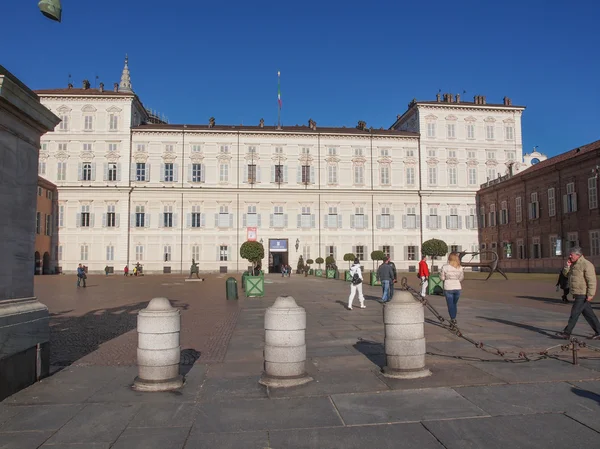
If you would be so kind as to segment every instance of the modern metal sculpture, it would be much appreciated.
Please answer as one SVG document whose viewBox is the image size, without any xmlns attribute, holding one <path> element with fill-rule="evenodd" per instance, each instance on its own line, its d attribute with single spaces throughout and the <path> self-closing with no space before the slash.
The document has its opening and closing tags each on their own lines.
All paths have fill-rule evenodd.
<svg viewBox="0 0 600 449">
<path fill-rule="evenodd" d="M 469 267 L 488 268 L 490 271 L 488 277 L 485 279 L 488 280 L 494 272 L 499 272 L 507 281 L 508 279 L 505 273 L 500 269 L 498 265 L 499 259 L 498 255 L 495 251 L 489 250 L 477 252 L 460 252 L 459 255 L 460 260 L 463 267 Z M 488 260 L 476 262 L 463 262 L 463 257 L 467 255 L 471 255 L 471 261 L 474 257 L 484 254 L 491 254 L 492 256 L 491 260 Z"/>
</svg>

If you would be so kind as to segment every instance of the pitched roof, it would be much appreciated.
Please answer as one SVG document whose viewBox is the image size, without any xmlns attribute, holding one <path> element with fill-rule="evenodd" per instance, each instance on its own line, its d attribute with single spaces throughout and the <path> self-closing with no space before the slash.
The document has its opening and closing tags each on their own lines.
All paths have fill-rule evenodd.
<svg viewBox="0 0 600 449">
<path fill-rule="evenodd" d="M 107 90 L 101 91 L 96 88 L 82 89 L 84 88 L 62 88 L 60 89 L 49 89 L 35 90 L 34 92 L 39 95 L 60 95 L 83 96 L 135 96 L 135 94 L 131 92 L 115 92 L 112 90 Z"/>
<path fill-rule="evenodd" d="M 184 129 L 191 131 L 241 131 L 294 133 L 317 134 L 336 134 L 371 135 L 370 129 L 361 130 L 354 127 L 319 127 L 313 129 L 305 125 L 287 126 L 282 126 L 280 130 L 275 126 L 266 126 L 262 127 L 258 126 L 238 125 L 215 125 L 211 127 L 207 124 L 200 125 L 196 124 L 182 125 L 184 124 L 145 124 L 133 128 L 133 130 L 142 131 L 156 131 L 160 130 L 173 131 L 180 131 Z M 418 137 L 419 133 L 373 128 L 372 135 L 382 135 L 402 137 Z"/>
</svg>

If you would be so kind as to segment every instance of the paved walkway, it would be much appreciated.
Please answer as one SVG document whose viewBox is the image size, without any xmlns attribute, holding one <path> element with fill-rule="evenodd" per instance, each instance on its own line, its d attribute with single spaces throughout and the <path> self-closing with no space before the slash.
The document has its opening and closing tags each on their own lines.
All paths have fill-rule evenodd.
<svg viewBox="0 0 600 449">
<path fill-rule="evenodd" d="M 63 314 L 79 326 L 75 333 L 66 326 L 53 329 L 53 340 L 61 333 L 77 334 L 86 329 L 93 335 L 103 323 L 121 323 L 115 316 L 96 322 L 93 316 L 133 314 L 152 296 L 166 295 L 183 307 L 182 347 L 201 352 L 197 363 L 181 366 L 187 381 L 182 391 L 155 394 L 133 392 L 129 387 L 136 374 L 135 366 L 128 366 L 135 351 L 135 321 L 128 319 L 101 342 L 77 346 L 87 348 L 83 356 L 56 374 L 0 403 L 0 448 L 237 448 L 252 449 L 337 448 L 554 448 L 597 447 L 600 434 L 600 354 L 584 350 L 578 367 L 569 362 L 571 354 L 559 351 L 555 359 L 511 364 L 484 352 L 436 325 L 427 313 L 427 362 L 433 376 L 409 381 L 390 380 L 380 375 L 380 367 L 384 364 L 382 306 L 374 301 L 380 289 L 367 287 L 367 309 L 344 310 L 349 286 L 340 281 L 298 277 L 268 277 L 267 297 L 227 303 L 224 299 L 224 277 L 192 286 L 175 276 L 132 279 L 97 279 L 97 294 L 69 289 L 52 293 L 64 307 Z M 468 281 L 459 306 L 459 322 L 465 334 L 508 351 L 533 353 L 559 343 L 550 334 L 565 325 L 569 307 L 560 303 L 553 287 L 553 277 L 513 281 Z M 292 294 L 307 311 L 307 369 L 315 380 L 305 386 L 282 390 L 266 389 L 257 383 L 262 370 L 263 322 L 265 310 L 279 294 Z M 431 302 L 445 315 L 444 298 L 432 297 Z M 582 336 L 590 333 L 583 319 L 575 332 Z M 78 355 L 64 348 L 65 360 Z M 119 297 L 126 291 L 129 299 Z"/>
</svg>

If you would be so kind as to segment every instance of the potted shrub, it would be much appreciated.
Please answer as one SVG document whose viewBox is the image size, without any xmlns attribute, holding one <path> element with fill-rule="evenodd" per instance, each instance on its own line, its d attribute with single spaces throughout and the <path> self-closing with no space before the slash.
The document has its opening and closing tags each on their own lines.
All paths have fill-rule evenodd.
<svg viewBox="0 0 600 449">
<path fill-rule="evenodd" d="M 333 256 L 328 256 L 325 261 L 326 265 L 326 278 L 329 279 L 334 279 L 336 276 L 337 268 L 335 264 L 335 260 Z"/>
<path fill-rule="evenodd" d="M 382 261 L 384 260 L 386 256 L 384 252 L 380 250 L 376 250 L 372 252 L 371 253 L 371 258 L 374 262 L 374 266 L 375 266 L 377 261 Z M 376 267 L 371 273 L 370 283 L 372 286 L 381 285 L 380 281 L 377 278 L 377 271 Z M 379 266 L 377 263 L 377 269 L 378 267 Z"/>
<path fill-rule="evenodd" d="M 307 258 L 306 264 L 308 268 L 305 272 L 305 276 L 310 275 L 308 274 L 313 275 L 313 269 L 309 267 L 315 262 L 313 260 L 309 258 L 308 260 Z"/>
<path fill-rule="evenodd" d="M 433 265 L 435 257 L 444 257 L 448 252 L 448 246 L 444 241 L 437 239 L 431 239 L 422 243 L 422 251 L 423 255 L 430 256 L 432 259 L 432 272 L 429 277 L 428 282 L 428 294 L 443 294 L 443 288 L 441 279 L 439 274 L 433 272 Z"/>
<path fill-rule="evenodd" d="M 315 261 L 319 266 L 320 267 L 316 270 L 315 271 L 315 275 L 318 277 L 322 277 L 323 273 L 323 271 L 321 268 L 321 263 L 322 265 L 324 263 L 324 259 L 322 257 L 318 257 Z"/>
<path fill-rule="evenodd" d="M 297 274 L 301 274 L 300 275 L 304 272 L 304 265 L 303 256 L 300 256 L 297 265 Z"/>
<path fill-rule="evenodd" d="M 343 256 L 343 260 L 348 262 L 349 264 L 349 269 L 356 257 L 355 254 L 351 253 L 347 253 Z M 345 280 L 349 282 L 351 281 L 350 271 L 346 269 L 345 274 Z"/>
<path fill-rule="evenodd" d="M 264 276 L 262 272 L 255 275 L 260 269 L 261 262 L 264 257 L 264 247 L 260 242 L 254 241 L 247 241 L 242 244 L 240 248 L 240 256 L 252 263 L 252 271 L 249 276 L 246 277 L 245 284 L 246 289 L 245 289 L 247 297 L 264 297 Z"/>
</svg>

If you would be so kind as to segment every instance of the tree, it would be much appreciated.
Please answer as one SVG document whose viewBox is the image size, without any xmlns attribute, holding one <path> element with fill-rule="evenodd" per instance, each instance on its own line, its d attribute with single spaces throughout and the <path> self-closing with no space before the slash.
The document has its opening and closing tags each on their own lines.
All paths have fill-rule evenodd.
<svg viewBox="0 0 600 449">
<path fill-rule="evenodd" d="M 297 266 L 298 273 L 300 274 L 302 273 L 304 269 L 304 264 L 303 257 L 302 254 L 299 258 Z"/>
<path fill-rule="evenodd" d="M 375 261 L 382 261 L 386 258 L 386 254 L 383 251 L 379 250 L 374 250 L 376 251 L 372 251 L 370 255 L 372 260 Z"/>
<path fill-rule="evenodd" d="M 335 260 L 333 256 L 327 256 L 325 262 L 328 269 L 335 269 Z"/>
<path fill-rule="evenodd" d="M 355 260 L 356 256 L 352 253 L 347 253 L 343 256 L 343 260 L 349 262 L 349 268 L 350 268 L 353 261 Z"/>
<path fill-rule="evenodd" d="M 422 251 L 423 255 L 432 257 L 432 264 L 435 257 L 441 257 L 445 256 L 448 252 L 448 248 L 447 244 L 443 241 L 438 239 L 431 239 L 422 243 Z"/>
<path fill-rule="evenodd" d="M 309 259 L 311 258 L 307 259 L 306 264 L 307 265 L 309 266 L 309 270 L 310 268 L 310 264 L 311 266 L 314 262 L 313 259 Z"/>
<path fill-rule="evenodd" d="M 264 257 L 264 249 L 263 245 L 259 242 L 255 241 L 246 241 L 241 245 L 240 250 L 240 256 L 245 259 L 252 263 L 253 269 L 254 270 L 259 262 L 261 262 Z"/>
<path fill-rule="evenodd" d="M 320 266 L 323 262 L 324 264 L 324 259 L 321 257 L 317 257 L 319 258 L 316 258 L 315 262 L 319 265 L 319 269 L 321 269 Z"/>
</svg>

